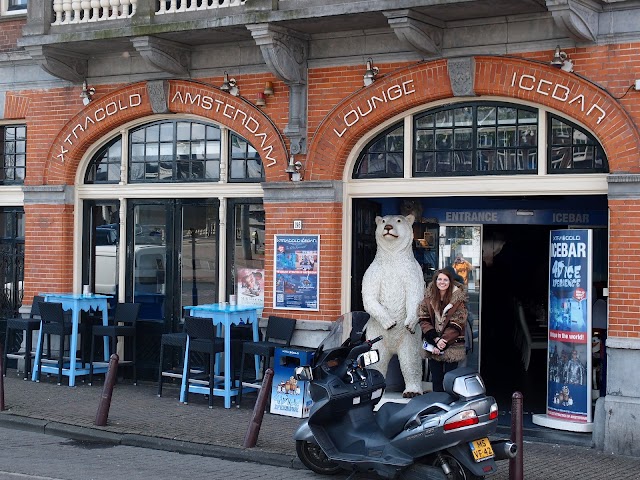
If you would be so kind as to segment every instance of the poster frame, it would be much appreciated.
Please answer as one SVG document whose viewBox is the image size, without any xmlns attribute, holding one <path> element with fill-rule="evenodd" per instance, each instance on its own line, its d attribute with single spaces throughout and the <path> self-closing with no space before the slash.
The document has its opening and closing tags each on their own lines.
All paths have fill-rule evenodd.
<svg viewBox="0 0 640 480">
<path fill-rule="evenodd" d="M 320 234 L 274 234 L 274 253 L 273 310 L 282 310 L 319 311 L 320 296 L 319 289 L 320 267 L 321 263 L 320 250 Z M 284 248 L 283 254 L 287 255 L 286 259 L 279 255 L 280 246 Z M 303 264 L 305 257 L 311 257 L 311 264 Z M 293 291 L 287 292 L 286 285 L 290 286 Z M 308 286 L 303 286 L 304 282 L 308 282 Z M 304 250 L 298 248 L 302 245 Z"/>
</svg>

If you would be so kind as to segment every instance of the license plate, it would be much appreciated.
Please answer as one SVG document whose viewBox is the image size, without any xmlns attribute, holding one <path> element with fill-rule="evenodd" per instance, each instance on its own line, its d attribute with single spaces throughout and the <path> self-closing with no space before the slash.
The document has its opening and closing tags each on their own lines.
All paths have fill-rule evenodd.
<svg viewBox="0 0 640 480">
<path fill-rule="evenodd" d="M 494 452 L 490 443 L 489 439 L 487 437 L 475 440 L 469 443 L 471 451 L 476 462 L 479 462 L 489 458 L 494 458 Z"/>
</svg>

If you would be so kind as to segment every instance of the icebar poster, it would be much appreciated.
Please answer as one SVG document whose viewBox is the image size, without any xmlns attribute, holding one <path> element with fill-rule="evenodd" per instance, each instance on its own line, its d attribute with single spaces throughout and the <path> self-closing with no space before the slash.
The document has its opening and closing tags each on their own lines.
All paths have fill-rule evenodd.
<svg viewBox="0 0 640 480">
<path fill-rule="evenodd" d="M 275 235 L 274 243 L 275 247 L 275 278 L 274 309 L 319 310 L 319 287 L 318 283 L 319 267 L 319 235 Z"/>
<path fill-rule="evenodd" d="M 592 299 L 592 231 L 587 229 L 579 230 L 551 230 L 550 236 L 549 313 L 548 338 L 548 371 L 547 416 L 563 421 L 585 423 L 592 421 L 591 404 L 591 349 Z"/>
</svg>

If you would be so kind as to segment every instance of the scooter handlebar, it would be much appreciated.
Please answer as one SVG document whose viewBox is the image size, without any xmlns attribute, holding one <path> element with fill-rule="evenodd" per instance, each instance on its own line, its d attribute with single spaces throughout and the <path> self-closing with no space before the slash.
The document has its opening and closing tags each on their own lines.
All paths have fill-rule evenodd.
<svg viewBox="0 0 640 480">
<path fill-rule="evenodd" d="M 372 345 L 379 341 L 384 337 L 379 336 L 371 340 L 367 340 L 362 344 L 354 348 L 349 352 L 348 359 L 354 359 L 362 353 L 368 352 L 372 347 Z"/>
</svg>

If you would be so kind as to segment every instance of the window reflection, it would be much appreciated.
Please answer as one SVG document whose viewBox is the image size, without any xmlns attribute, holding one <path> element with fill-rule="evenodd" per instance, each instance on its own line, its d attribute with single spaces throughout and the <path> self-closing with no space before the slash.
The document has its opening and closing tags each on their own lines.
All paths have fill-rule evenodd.
<svg viewBox="0 0 640 480">
<path fill-rule="evenodd" d="M 404 174 L 404 128 L 402 124 L 396 125 L 375 139 L 365 148 L 356 164 L 354 171 L 353 178 L 389 178 L 402 177 Z M 417 140 L 424 145 L 432 145 L 435 140 L 433 132 L 427 132 Z M 425 121 L 433 123 L 433 117 Z"/>
</svg>

